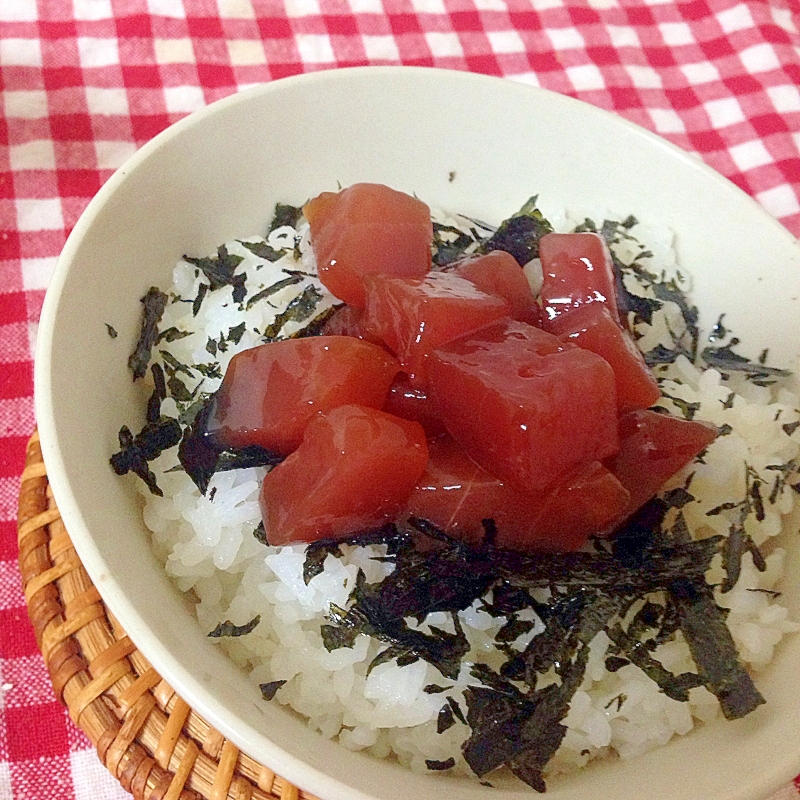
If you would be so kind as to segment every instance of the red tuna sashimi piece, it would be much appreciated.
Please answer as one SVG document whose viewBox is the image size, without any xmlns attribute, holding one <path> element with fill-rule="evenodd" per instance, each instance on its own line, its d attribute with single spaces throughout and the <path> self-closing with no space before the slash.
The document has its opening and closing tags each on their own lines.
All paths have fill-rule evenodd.
<svg viewBox="0 0 800 800">
<path fill-rule="evenodd" d="M 556 335 L 563 341 L 571 343 L 600 355 L 610 364 L 615 374 L 618 406 L 621 412 L 649 408 L 660 398 L 660 391 L 657 381 L 631 336 L 616 323 L 606 305 L 602 303 L 592 303 L 560 315 L 545 324 L 546 330 Z"/>
<path fill-rule="evenodd" d="M 542 263 L 543 283 L 540 293 L 540 300 L 547 319 L 552 319 L 561 314 L 590 303 L 601 302 L 607 306 L 615 322 L 620 321 L 616 297 L 616 285 L 611 255 L 602 236 L 594 233 L 578 233 L 570 234 L 550 233 L 542 237 L 539 243 L 539 255 Z"/>
<path fill-rule="evenodd" d="M 624 512 L 616 522 L 617 525 L 637 510 L 646 502 L 677 472 L 689 463 L 716 438 L 717 431 L 715 426 L 705 423 L 686 420 L 648 410 L 638 410 L 622 415 L 619 421 L 620 447 L 619 453 L 603 462 L 631 494 L 630 501 Z"/>
<path fill-rule="evenodd" d="M 413 386 L 424 386 L 426 378 L 426 365 L 431 351 L 449 341 L 496 320 L 508 315 L 507 301 L 486 294 L 476 288 L 470 281 L 447 272 L 431 272 L 423 278 L 408 279 L 371 275 L 365 277 L 366 301 L 365 329 L 368 335 L 380 340 L 398 357 Z"/>
<path fill-rule="evenodd" d="M 422 425 L 428 436 L 434 436 L 444 433 L 444 427 L 436 416 L 434 404 L 423 389 L 414 387 L 405 373 L 399 372 L 390 388 L 388 397 L 384 409 L 388 413 L 410 420 L 418 422 Z"/>
<path fill-rule="evenodd" d="M 484 536 L 483 519 L 493 519 L 496 525 L 498 546 L 526 551 L 562 551 L 576 549 L 585 543 L 588 536 L 601 530 L 619 515 L 628 502 L 629 494 L 609 471 L 597 462 L 582 467 L 553 489 L 536 495 L 520 492 L 483 470 L 451 439 L 445 436 L 429 441 L 429 458 L 426 469 L 406 504 L 408 513 L 428 520 L 452 535 L 474 545 L 478 544 Z"/>
<path fill-rule="evenodd" d="M 321 335 L 336 335 L 349 336 L 363 339 L 367 338 L 364 329 L 364 310 L 359 308 L 345 304 L 337 308 L 323 324 L 320 330 Z"/>
<path fill-rule="evenodd" d="M 355 403 L 380 409 L 385 404 L 390 386 L 401 365 L 380 346 L 359 339 L 342 336 L 320 336 L 268 343 L 239 353 L 231 360 L 218 393 L 209 431 L 225 446 L 259 445 L 272 451 L 287 455 L 299 445 L 308 421 L 320 411 L 327 411 L 341 405 Z"/>
<path fill-rule="evenodd" d="M 617 477 L 597 460 L 581 466 L 549 491 L 544 499 L 535 523 L 535 529 L 538 540 L 558 543 L 558 550 L 577 549 L 583 545 L 590 535 L 602 533 L 630 504 L 630 493 Z M 498 541 L 502 544 L 502 537 L 498 536 Z"/>
<path fill-rule="evenodd" d="M 349 304 L 360 307 L 364 305 L 363 275 L 379 273 L 408 277 L 421 277 L 431 269 L 431 244 L 433 233 L 429 207 L 418 199 L 380 184 L 357 183 L 337 193 L 325 192 L 305 204 L 303 212 L 310 225 L 311 240 L 320 280 L 336 297 Z"/>
<path fill-rule="evenodd" d="M 308 425 L 301 446 L 266 475 L 262 486 L 260 501 L 268 541 L 273 545 L 315 541 L 322 538 L 339 537 L 380 525 L 396 516 L 409 496 L 425 467 L 428 455 L 425 434 L 420 425 L 371 408 L 355 405 L 345 405 L 314 417 Z"/>
<path fill-rule="evenodd" d="M 505 299 L 509 307 L 509 316 L 516 320 L 541 327 L 541 312 L 523 270 L 511 254 L 501 250 L 494 250 L 484 255 L 468 258 L 455 265 L 455 274 L 468 280 L 484 293 Z"/>
<path fill-rule="evenodd" d="M 613 371 L 606 361 L 595 354 L 559 341 L 556 336 L 523 323 L 505 320 L 482 329 L 433 351 L 429 364 L 429 391 L 435 403 L 437 414 L 452 437 L 485 469 L 523 492 L 536 492 L 552 486 L 582 464 L 603 459 L 618 452 L 616 395 Z"/>
</svg>

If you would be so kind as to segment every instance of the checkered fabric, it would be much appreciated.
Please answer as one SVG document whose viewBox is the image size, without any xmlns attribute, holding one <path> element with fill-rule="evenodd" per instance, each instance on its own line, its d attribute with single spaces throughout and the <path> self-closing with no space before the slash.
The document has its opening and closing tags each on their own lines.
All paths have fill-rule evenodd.
<svg viewBox="0 0 800 800">
<path fill-rule="evenodd" d="M 0 800 L 99 800 L 128 797 L 101 765 L 85 736 L 72 725 L 54 696 L 27 617 L 16 560 L 15 513 L 26 440 L 33 428 L 32 353 L 44 290 L 62 244 L 94 192 L 135 149 L 182 116 L 248 85 L 307 71 L 368 64 L 427 65 L 492 74 L 568 94 L 623 115 L 695 154 L 752 195 L 796 236 L 800 230 L 800 0 L 129 0 L 0 0 L 0 539 Z M 800 790 L 788 785 L 774 800 L 797 800 Z"/>
</svg>

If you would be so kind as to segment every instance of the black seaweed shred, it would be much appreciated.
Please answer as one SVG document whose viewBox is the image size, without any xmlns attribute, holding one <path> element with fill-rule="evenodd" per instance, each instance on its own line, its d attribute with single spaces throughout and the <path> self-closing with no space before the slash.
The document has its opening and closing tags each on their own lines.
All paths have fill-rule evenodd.
<svg viewBox="0 0 800 800">
<path fill-rule="evenodd" d="M 253 631 L 261 621 L 261 616 L 257 615 L 246 623 L 242 625 L 236 625 L 229 620 L 219 623 L 212 631 L 208 633 L 208 637 L 212 638 L 231 637 L 237 637 L 245 635 Z"/>
<path fill-rule="evenodd" d="M 269 233 L 283 226 L 295 227 L 302 216 L 302 207 L 278 203 L 275 207 L 272 220 L 269 226 Z"/>
<path fill-rule="evenodd" d="M 263 337 L 266 342 L 277 338 L 286 324 L 290 322 L 302 323 L 311 317 L 323 297 L 319 289 L 313 285 L 308 285 L 302 293 L 289 302 L 284 310 L 276 316 L 273 322 L 265 328 Z"/>
<path fill-rule="evenodd" d="M 459 228 L 435 222 L 433 222 L 432 259 L 434 266 L 441 268 L 449 265 L 464 257 L 476 245 L 476 239 L 463 231 Z"/>
<path fill-rule="evenodd" d="M 273 466 L 283 460 L 282 456 L 255 445 L 246 446 L 238 448 L 229 448 L 219 444 L 208 431 L 208 425 L 214 410 L 215 396 L 205 398 L 192 421 L 183 431 L 179 441 L 178 458 L 183 468 L 201 492 L 205 494 L 212 476 L 218 471 L 263 466 Z"/>
<path fill-rule="evenodd" d="M 263 698 L 263 699 L 268 701 L 273 700 L 278 690 L 288 681 L 284 680 L 276 680 L 270 682 L 258 684 Z"/>
<path fill-rule="evenodd" d="M 151 287 L 140 301 L 143 306 L 143 317 L 139 337 L 135 348 L 128 360 L 128 365 L 133 374 L 134 380 L 140 379 L 145 375 L 150 361 L 152 349 L 158 339 L 158 325 L 168 302 L 168 296 L 155 287 Z"/>
<path fill-rule="evenodd" d="M 266 241 L 261 241 L 257 242 L 241 242 L 241 245 L 258 257 L 271 262 L 277 261 L 284 257 L 286 251 L 282 250 L 276 250 L 270 246 Z"/>
<path fill-rule="evenodd" d="M 510 253 L 522 267 L 539 254 L 539 241 L 545 234 L 553 232 L 553 227 L 537 207 L 538 196 L 532 196 L 516 214 L 504 221 L 490 237 L 481 243 L 478 251 L 486 253 L 495 250 L 503 250 Z"/>
<path fill-rule="evenodd" d="M 246 305 L 246 309 L 249 310 L 257 303 L 275 294 L 284 288 L 301 282 L 305 276 L 298 274 L 293 274 L 267 287 L 249 298 Z"/>
<path fill-rule="evenodd" d="M 425 763 L 427 768 L 432 771 L 445 771 L 451 769 L 455 766 L 455 759 L 452 757 L 445 760 L 440 760 L 426 759 Z"/>
<path fill-rule="evenodd" d="M 392 525 L 348 539 L 349 544 L 375 544 L 383 539 L 391 552 L 381 559 L 393 562 L 396 569 L 377 584 L 367 584 L 361 572 L 347 609 L 331 606 L 327 624 L 322 626 L 323 643 L 329 650 L 352 645 L 359 634 L 371 635 L 388 644 L 370 667 L 394 659 L 401 665 L 421 658 L 436 667 L 446 679 L 456 680 L 468 647 L 456 613 L 483 599 L 485 609 L 508 615 L 495 643 L 507 658 L 498 673 L 481 664 L 471 665 L 472 675 L 484 685 L 465 689 L 470 735 L 462 750 L 472 770 L 481 777 L 504 764 L 535 789 L 544 791 L 542 771 L 563 738 L 569 702 L 583 679 L 591 640 L 604 629 L 612 641 L 609 669 L 635 663 L 670 697 L 685 702 L 691 689 L 704 685 L 717 696 L 727 718 L 743 717 L 763 701 L 739 660 L 721 609 L 704 577 L 712 560 L 724 547 L 724 537 L 687 541 L 679 519 L 665 530 L 664 521 L 692 497 L 681 487 L 668 499 L 652 500 L 621 529 L 613 543 L 592 553 L 527 554 L 499 549 L 487 541 L 476 547 L 455 540 L 425 520 L 410 518 L 408 530 Z M 671 674 L 651 653 L 680 630 L 689 644 L 698 672 Z M 340 555 L 339 542 L 327 541 L 308 547 L 304 573 L 308 580 L 319 572 L 327 554 Z M 530 628 L 514 615 L 525 608 L 533 608 L 546 627 L 520 651 L 510 645 Z M 435 611 L 451 615 L 453 632 L 429 624 L 425 630 L 409 627 L 407 619 L 422 620 Z M 459 716 L 449 702 L 441 708 L 437 725 L 446 730 Z M 418 534 L 435 538 L 435 547 L 418 550 L 412 544 Z M 538 680 L 554 670 L 561 682 L 538 688 Z M 531 590 L 549 589 L 550 601 L 534 602 Z M 433 683 L 426 692 L 447 691 Z M 628 612 L 642 597 L 646 598 L 629 617 Z"/>
<path fill-rule="evenodd" d="M 156 459 L 165 451 L 177 445 L 181 437 L 181 427 L 178 421 L 160 414 L 161 403 L 166 396 L 166 386 L 162 368 L 157 363 L 151 367 L 155 388 L 148 401 L 146 423 L 140 432 L 134 436 L 127 426 L 122 426 L 118 435 L 120 450 L 110 458 L 111 467 L 118 476 L 132 472 L 141 478 L 154 495 L 163 496 L 162 490 L 158 487 L 154 473 L 150 470 L 148 462 Z"/>
<path fill-rule="evenodd" d="M 225 245 L 221 245 L 218 249 L 216 257 L 205 257 L 195 258 L 184 255 L 184 260 L 200 269 L 208 280 L 210 289 L 215 290 L 228 285 L 233 287 L 233 300 L 238 303 L 243 300 L 246 292 L 245 283 L 246 278 L 244 274 L 235 274 L 235 270 L 243 260 L 242 256 L 229 254 Z M 195 300 L 198 305 L 202 301 L 202 297 L 199 302 Z M 193 305 L 193 312 L 196 313 Z"/>
<path fill-rule="evenodd" d="M 772 384 L 776 378 L 787 378 L 792 373 L 784 369 L 767 366 L 761 361 L 753 362 L 740 354 L 735 352 L 733 348 L 740 344 L 738 338 L 732 338 L 728 344 L 720 346 L 709 346 L 703 349 L 700 356 L 707 365 L 716 369 L 724 375 L 734 372 L 744 373 L 747 378 L 758 385 L 766 386 Z"/>
</svg>

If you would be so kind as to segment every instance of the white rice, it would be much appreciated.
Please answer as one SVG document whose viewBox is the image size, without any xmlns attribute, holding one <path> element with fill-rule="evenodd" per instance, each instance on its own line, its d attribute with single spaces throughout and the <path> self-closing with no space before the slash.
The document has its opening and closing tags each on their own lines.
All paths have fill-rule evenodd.
<svg viewBox="0 0 800 800">
<path fill-rule="evenodd" d="M 199 626 L 209 631 L 225 619 L 241 626 L 260 614 L 260 624 L 246 636 L 220 638 L 219 644 L 256 684 L 286 680 L 272 702 L 284 703 L 306 718 L 311 728 L 349 748 L 381 758 L 392 757 L 418 771 L 427 771 L 426 760 L 457 759 L 455 771 L 471 774 L 459 751 L 470 730 L 461 722 L 439 735 L 436 723 L 444 696 L 425 693 L 423 687 L 444 680 L 434 667 L 421 660 L 404 667 L 384 662 L 367 675 L 367 666 L 386 645 L 361 634 L 353 647 L 326 651 L 319 632 L 331 602 L 345 608 L 359 569 L 374 583 L 394 567 L 371 559 L 375 548 L 344 547 L 344 558 L 327 557 L 324 571 L 306 585 L 303 580 L 304 546 L 264 547 L 252 535 L 260 520 L 258 496 L 263 468 L 216 473 L 204 498 L 183 471 L 169 471 L 178 462 L 174 448 L 151 464 L 164 498 L 150 494 L 141 482 L 145 523 L 152 532 L 153 547 L 179 590 L 194 593 Z M 769 496 L 779 472 L 770 467 L 800 461 L 800 433 L 791 427 L 799 419 L 800 398 L 787 388 L 756 386 L 746 380 L 725 380 L 713 369 L 701 371 L 683 357 L 660 371 L 663 392 L 697 407 L 694 418 L 731 428 L 708 448 L 705 459 L 674 478 L 670 486 L 682 486 L 692 471 L 691 493 L 697 498 L 682 509 L 693 537 L 727 534 L 739 511 L 733 509 L 709 516 L 707 511 L 744 500 L 754 479 L 763 482 L 764 519 L 748 516 L 744 527 L 766 555 L 767 570 L 758 572 L 749 553 L 744 556 L 741 575 L 732 592 L 716 594 L 719 605 L 730 610 L 727 621 L 744 664 L 754 673 L 766 666 L 784 635 L 798 630 L 776 592 L 783 573 L 784 552 L 775 540 L 795 506 L 795 492 L 788 488 Z M 672 701 L 633 663 L 611 674 L 604 665 L 609 638 L 603 631 L 594 639 L 584 683 L 571 702 L 564 741 L 545 771 L 550 775 L 579 767 L 600 756 L 634 757 L 721 715 L 716 698 L 704 688 L 691 689 L 689 702 Z M 193 265 L 181 261 L 175 269 L 172 291 L 178 300 L 168 305 L 160 327 L 196 332 L 159 347 L 186 365 L 218 362 L 223 372 L 234 352 L 261 343 L 261 333 L 288 304 L 316 281 L 310 276 L 243 312 L 233 300 L 230 287 L 209 293 L 194 318 L 191 303 L 204 276 Z M 269 234 L 269 246 L 289 249 L 276 264 L 257 257 L 239 242 L 227 243 L 228 252 L 244 257 L 236 272 L 246 272 L 248 297 L 286 277 L 283 268 L 309 270 L 309 260 L 294 261 L 295 230 L 287 226 Z M 472 648 L 449 694 L 464 710 L 463 689 L 478 682 L 470 676 L 466 661 L 481 659 L 497 669 L 504 659 L 491 642 L 504 621 L 474 607 L 459 614 Z M 654 257 L 641 259 L 652 272 L 676 275 L 670 234 L 658 228 L 638 225 L 630 231 L 649 245 Z M 650 330 L 639 329 L 643 350 L 670 341 L 670 332 L 683 323 L 677 307 L 663 310 Z M 653 654 L 672 673 L 695 670 L 688 648 L 679 633 Z M 218 339 L 244 320 L 246 328 L 239 342 L 213 358 L 206 348 L 209 338 Z M 220 380 L 180 374 L 189 390 L 214 391 Z M 635 242 L 621 242 L 616 253 L 627 263 L 642 250 Z M 432 614 L 423 625 L 451 626 L 447 614 Z M 717 558 L 708 581 L 718 584 L 724 574 Z M 315 315 L 335 302 L 324 290 Z M 544 628 L 539 620 L 532 632 L 516 644 L 520 647 Z M 177 404 L 168 398 L 162 412 L 177 416 Z M 308 252 L 307 233 L 300 229 L 299 250 Z M 663 398 L 661 405 L 680 415 L 676 402 Z M 558 227 L 566 230 L 571 224 L 563 214 Z M 284 335 L 299 327 L 290 322 Z"/>
</svg>

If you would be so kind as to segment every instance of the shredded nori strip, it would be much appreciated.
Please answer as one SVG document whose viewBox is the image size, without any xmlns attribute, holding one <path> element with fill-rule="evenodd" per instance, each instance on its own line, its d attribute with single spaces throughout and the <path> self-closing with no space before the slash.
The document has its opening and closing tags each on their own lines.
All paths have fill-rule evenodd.
<svg viewBox="0 0 800 800">
<path fill-rule="evenodd" d="M 195 318 L 199 312 L 199 311 L 203 301 L 209 289 L 209 284 L 201 282 L 198 287 L 198 292 L 192 303 L 192 314 Z"/>
<path fill-rule="evenodd" d="M 284 680 L 276 680 L 270 682 L 258 684 L 263 698 L 263 699 L 268 701 L 273 700 L 278 690 L 288 681 Z"/>
<path fill-rule="evenodd" d="M 451 769 L 455 766 L 455 759 L 451 757 L 443 761 L 441 760 L 426 759 L 425 762 L 427 768 L 432 771 L 443 771 Z"/>
<path fill-rule="evenodd" d="M 441 734 L 456 724 L 455 716 L 452 708 L 449 703 L 445 703 L 441 708 L 437 716 L 437 733 Z"/>
<path fill-rule="evenodd" d="M 434 222 L 433 227 L 432 252 L 432 263 L 437 267 L 445 267 L 464 257 L 469 249 L 475 245 L 475 239 L 456 227 Z"/>
<path fill-rule="evenodd" d="M 481 243 L 479 250 L 485 253 L 495 250 L 503 250 L 510 253 L 522 267 L 539 254 L 539 241 L 545 234 L 553 232 L 553 227 L 545 218 L 537 207 L 537 195 L 529 199 L 517 213 L 503 222 L 489 238 Z"/>
<path fill-rule="evenodd" d="M 229 620 L 219 623 L 211 632 L 207 634 L 210 638 L 233 637 L 237 637 L 245 635 L 253 631 L 260 622 L 261 618 L 260 613 L 248 622 L 242 625 L 236 625 Z"/>
<path fill-rule="evenodd" d="M 276 203 L 272 220 L 269 226 L 269 233 L 279 228 L 286 226 L 295 227 L 302 216 L 303 208 L 286 204 Z"/>
<path fill-rule="evenodd" d="M 245 274 L 235 274 L 235 270 L 243 260 L 242 256 L 229 254 L 224 244 L 218 248 L 216 257 L 206 257 L 196 258 L 183 255 L 185 261 L 198 267 L 209 281 L 210 289 L 215 290 L 228 285 L 233 286 L 233 300 L 238 303 L 243 300 L 246 292 L 245 283 L 246 278 Z M 194 301 L 198 306 L 202 299 Z M 195 308 L 193 304 L 193 313 Z"/>
<path fill-rule="evenodd" d="M 725 714 L 732 719 L 753 709 L 761 700 L 739 662 L 721 610 L 716 605 L 704 575 L 725 541 L 719 536 L 697 541 L 686 539 L 680 508 L 693 498 L 685 486 L 647 504 L 619 532 L 611 547 L 601 546 L 595 553 L 527 554 L 499 549 L 487 541 L 474 548 L 455 540 L 425 520 L 409 519 L 410 530 L 433 537 L 437 545 L 419 551 L 410 545 L 402 530 L 387 525 L 383 530 L 393 552 L 382 559 L 395 563 L 395 570 L 378 584 L 367 584 L 361 572 L 348 609 L 332 606 L 321 635 L 328 650 L 351 646 L 360 633 L 389 643 L 369 667 L 395 659 L 400 666 L 421 658 L 438 668 L 444 677 L 456 681 L 468 646 L 456 615 L 492 590 L 492 602 L 483 601 L 485 611 L 508 616 L 495 641 L 507 657 L 499 673 L 482 664 L 472 664 L 471 672 L 483 685 L 465 689 L 470 736 L 463 748 L 465 758 L 479 778 L 504 764 L 535 789 L 544 790 L 543 768 L 559 746 L 565 731 L 563 720 L 584 673 L 591 640 L 604 629 L 613 641 L 607 664 L 612 671 L 632 662 L 644 670 L 670 698 L 686 700 L 691 689 L 704 684 L 719 697 Z M 681 629 L 696 662 L 697 672 L 671 674 L 651 653 Z M 546 627 L 519 652 L 510 645 L 531 626 L 514 614 L 526 607 L 534 609 Z M 421 621 L 437 610 L 451 614 L 455 634 L 430 625 L 428 633 L 407 626 L 409 617 Z M 317 574 L 329 552 L 336 554 L 338 543 L 330 541 L 308 549 L 305 575 Z M 459 716 L 450 702 L 439 711 L 438 726 L 446 730 Z M 627 611 L 637 599 L 657 592 L 665 601 L 645 600 L 625 624 Z M 554 669 L 562 682 L 537 689 L 537 679 Z M 553 598 L 547 603 L 534 603 L 530 589 L 549 589 Z M 661 531 L 669 510 L 679 512 L 671 530 Z M 366 533 L 363 543 L 380 542 L 380 531 Z M 433 683 L 425 688 L 428 693 L 447 690 Z M 697 631 L 704 614 L 710 629 Z M 357 536 L 347 541 L 362 544 Z"/>
<path fill-rule="evenodd" d="M 266 342 L 276 339 L 285 325 L 289 322 L 301 323 L 310 318 L 323 297 L 319 289 L 313 285 L 305 287 L 302 293 L 293 299 L 282 312 L 276 315 L 272 323 L 266 327 L 263 338 Z"/>
<path fill-rule="evenodd" d="M 706 364 L 724 374 L 734 372 L 745 373 L 748 379 L 762 385 L 768 385 L 769 379 L 790 377 L 791 372 L 786 370 L 767 366 L 760 362 L 756 363 L 735 352 L 733 348 L 739 344 L 739 339 L 733 338 L 727 345 L 716 347 L 710 346 L 703 349 L 701 357 Z"/>
<path fill-rule="evenodd" d="M 157 342 L 165 341 L 168 342 L 172 342 L 192 335 L 192 331 L 181 331 L 177 328 L 175 326 L 168 328 L 161 332 L 158 337 Z"/>
<path fill-rule="evenodd" d="M 739 661 L 736 647 L 729 629 L 725 623 L 724 614 L 714 600 L 712 588 L 704 581 L 678 578 L 669 587 L 670 597 L 677 607 L 680 619 L 680 627 L 705 686 L 717 696 L 726 719 L 738 719 L 745 716 L 765 701 L 754 685 L 751 678 Z"/>
<path fill-rule="evenodd" d="M 266 546 L 270 545 L 266 536 L 265 526 L 262 520 L 254 530 L 253 533 L 254 538 L 260 543 Z"/>
<path fill-rule="evenodd" d="M 219 444 L 208 432 L 208 423 L 213 415 L 215 398 L 213 395 L 204 400 L 203 404 L 194 417 L 193 421 L 183 431 L 178 451 L 178 458 L 185 471 L 204 495 L 207 489 L 213 473 L 219 471 L 260 466 L 273 466 L 283 460 L 283 456 L 254 445 L 237 448 L 229 448 Z"/>
<path fill-rule="evenodd" d="M 248 298 L 246 309 L 250 310 L 254 305 L 287 287 L 302 282 L 306 277 L 300 274 L 292 274 L 285 278 L 280 280 Z"/>
<path fill-rule="evenodd" d="M 110 338 L 115 339 L 118 337 L 118 333 L 114 327 L 107 323 L 105 323 L 105 327 Z"/>
<path fill-rule="evenodd" d="M 133 374 L 134 380 L 142 378 L 146 373 L 151 356 L 152 349 L 158 339 L 158 325 L 162 316 L 168 300 L 168 295 L 152 286 L 140 300 L 143 306 L 143 318 L 139 337 L 135 348 L 128 360 L 128 365 Z"/>
<path fill-rule="evenodd" d="M 271 262 L 275 262 L 284 257 L 285 253 L 283 250 L 276 250 L 270 246 L 266 241 L 253 242 L 241 242 L 241 245 L 258 257 Z"/>
<path fill-rule="evenodd" d="M 135 437 L 127 426 L 122 426 L 118 435 L 120 450 L 110 458 L 110 463 L 116 475 L 123 475 L 131 471 L 143 480 L 154 495 L 163 496 L 162 490 L 158 487 L 155 476 L 148 466 L 148 462 L 157 458 L 166 450 L 179 443 L 181 435 L 181 428 L 178 420 L 161 416 L 160 411 L 161 402 L 166 398 L 166 386 L 162 369 L 158 364 L 154 364 L 151 369 L 154 382 L 154 390 L 147 403 L 146 424 Z"/>
</svg>

